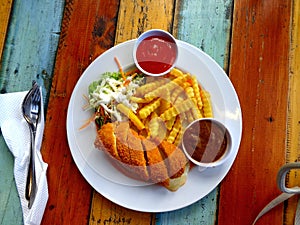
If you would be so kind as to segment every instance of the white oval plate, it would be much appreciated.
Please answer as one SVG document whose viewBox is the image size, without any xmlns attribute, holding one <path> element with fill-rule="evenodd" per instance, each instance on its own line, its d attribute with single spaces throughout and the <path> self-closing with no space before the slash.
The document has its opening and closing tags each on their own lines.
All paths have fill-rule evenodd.
<svg viewBox="0 0 300 225">
<path fill-rule="evenodd" d="M 177 41 L 179 48 L 179 56 L 176 67 L 180 69 L 196 76 L 202 87 L 210 93 L 213 106 L 214 117 L 225 124 L 232 134 L 233 150 L 230 159 L 224 164 L 214 168 L 210 168 L 200 172 L 196 167 L 189 172 L 187 181 L 185 185 L 175 192 L 171 192 L 164 188 L 156 184 L 150 185 L 127 177 L 113 167 L 102 152 L 94 148 L 94 141 L 96 137 L 96 130 L 93 124 L 83 130 L 79 130 L 86 120 L 92 116 L 93 111 L 83 111 L 83 106 L 87 103 L 83 96 L 88 94 L 88 87 L 91 82 L 99 79 L 101 74 L 108 71 L 119 71 L 113 57 L 117 57 L 124 69 L 125 68 L 134 65 L 132 53 L 135 40 L 131 40 L 113 47 L 94 60 L 85 71 L 78 81 L 74 89 L 69 103 L 67 117 L 67 136 L 70 149 L 75 162 L 81 173 L 93 188 L 102 195 L 112 201 L 124 207 L 139 211 L 150 212 L 163 212 L 178 209 L 189 205 L 197 201 L 205 196 L 213 190 L 223 179 L 231 167 L 237 155 L 241 139 L 242 131 L 242 119 L 241 110 L 238 98 L 233 86 L 228 77 L 221 67 L 209 56 L 199 49 L 183 41 Z"/>
</svg>

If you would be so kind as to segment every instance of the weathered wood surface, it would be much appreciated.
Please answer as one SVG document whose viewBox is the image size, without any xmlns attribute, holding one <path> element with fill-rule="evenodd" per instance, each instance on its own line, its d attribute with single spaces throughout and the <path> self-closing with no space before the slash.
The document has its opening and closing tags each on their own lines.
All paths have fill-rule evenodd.
<svg viewBox="0 0 300 225">
<path fill-rule="evenodd" d="M 116 44 L 135 38 L 146 30 L 153 28 L 158 28 L 171 31 L 174 7 L 172 0 L 154 1 L 149 0 L 145 1 L 139 0 L 137 1 L 121 0 L 119 9 L 116 32 L 115 43 Z M 97 193 L 95 193 L 91 210 L 90 224 L 97 224 L 98 220 L 101 224 L 105 224 L 104 221 L 113 221 L 117 219 L 125 220 L 125 224 L 140 224 L 149 225 L 154 224 L 154 215 L 150 213 L 144 213 L 132 211 L 116 205 L 104 199 Z M 107 208 L 111 210 L 98 210 Z"/>
<path fill-rule="evenodd" d="M 299 62 L 300 56 L 300 45 L 299 47 L 300 39 L 300 1 L 293 1 L 292 13 L 291 30 L 290 62 L 290 66 L 289 77 L 290 77 L 289 84 L 288 116 L 287 137 L 287 153 L 286 162 L 294 162 L 299 161 L 300 151 L 300 89 L 300 66 Z M 297 196 L 288 201 L 285 210 L 285 225 L 293 224 L 295 215 L 295 209 L 297 205 L 299 197 Z M 287 186 L 289 187 L 300 186 L 300 177 L 299 170 L 292 170 L 288 176 L 287 181 Z"/>
<path fill-rule="evenodd" d="M 227 65 L 229 53 L 230 41 L 231 18 L 233 1 L 229 0 L 223 1 L 211 1 L 207 5 L 207 1 L 197 0 L 185 0 L 178 3 L 175 13 L 173 32 L 178 39 L 185 41 L 203 50 L 216 60 L 220 66 L 227 70 Z M 167 213 L 161 213 L 156 215 L 156 224 L 163 225 L 168 224 L 172 225 L 191 224 L 199 224 L 212 225 L 216 223 L 217 216 L 218 188 L 217 188 L 204 198 L 194 204 L 183 209 Z"/>
<path fill-rule="evenodd" d="M 85 180 L 77 168 L 72 158 L 70 150 L 68 146 L 66 135 L 66 119 L 68 103 L 75 84 L 85 69 L 92 61 L 96 57 L 104 51 L 113 46 L 115 27 L 115 23 L 119 1 L 96 1 L 66 1 L 62 25 L 61 37 L 59 43 L 49 100 L 48 110 L 42 150 L 45 159 L 49 164 L 48 175 L 49 189 L 50 195 L 45 214 L 42 224 L 87 224 L 89 219 L 89 213 L 92 195 L 92 188 Z M 69 207 L 64 207 L 67 201 Z"/>
<path fill-rule="evenodd" d="M 0 61 L 1 63 L 2 54 L 5 40 L 7 32 L 7 30 L 9 22 L 10 14 L 12 6 L 12 0 L 8 0 L 6 1 L 2 1 L 0 4 L 0 16 L 1 14 L 0 21 Z"/>
<path fill-rule="evenodd" d="M 46 97 L 51 83 L 51 78 L 58 40 L 60 28 L 60 24 L 63 7 L 63 2 L 58 0 L 44 2 L 38 1 L 1 1 L 1 18 L 1 28 L 4 33 L 5 21 L 9 22 L 9 27 L 6 29 L 6 33 L 1 34 L 1 38 L 6 36 L 2 57 L 0 69 L 0 93 L 28 90 L 30 88 L 32 80 L 35 79 L 43 88 L 45 100 L 45 108 L 47 101 Z M 1 134 L 0 141 L 0 224 L 6 225 L 7 224 L 23 224 L 22 213 L 13 175 L 13 158 L 4 141 Z M 9 21 L 8 20 L 10 8 L 8 4 L 13 3 Z"/>
<path fill-rule="evenodd" d="M 300 5 L 299 1 L 284 1 L 227 0 L 223 1 L 187 0 L 176 1 L 166 0 L 157 1 L 151 0 L 141 1 L 119 0 L 65 1 L 22 1 L 14 0 L 9 22 L 0 70 L 0 87 L 1 93 L 24 90 L 29 88 L 32 79 L 37 79 L 45 94 L 46 126 L 42 151 L 45 161 L 49 163 L 48 176 L 50 196 L 42 224 L 143 224 L 147 225 L 202 224 L 209 225 L 250 224 L 262 207 L 279 193 L 276 184 L 276 175 L 279 168 L 286 161 L 297 161 L 299 157 L 299 89 L 299 44 Z M 72 158 L 67 144 L 65 123 L 68 103 L 74 86 L 82 73 L 92 60 L 114 45 L 136 37 L 146 29 L 161 28 L 172 32 L 177 38 L 188 42 L 202 49 L 209 54 L 228 72 L 240 98 L 243 115 L 243 137 L 239 153 L 233 167 L 221 185 L 205 198 L 186 208 L 166 213 L 142 213 L 126 209 L 111 202 L 92 190 L 79 172 Z M 13 176 L 13 159 L 1 136 L 0 139 L 0 224 L 22 224 L 22 216 Z M 257 224 L 292 225 L 297 198 L 290 200 L 287 205 L 278 207 L 260 220 Z M 299 184 L 299 174 L 295 172 L 288 178 L 289 185 Z M 1 20 L 0 30 L 5 26 Z M 55 48 L 60 37 L 58 50 Z"/>
<path fill-rule="evenodd" d="M 234 1 L 234 8 L 229 75 L 235 87 L 239 97 L 243 114 L 243 135 L 239 153 L 234 165 L 222 184 L 220 192 L 218 224 L 251 224 L 261 209 L 269 202 L 280 193 L 276 185 L 277 170 L 285 163 L 286 141 L 287 103 L 289 76 L 289 49 L 290 37 L 289 30 L 291 11 L 291 1 L 280 0 L 274 1 L 258 1 L 254 0 L 244 1 Z M 257 224 L 265 224 L 280 225 L 283 221 L 283 204 L 262 218 Z"/>
<path fill-rule="evenodd" d="M 209 8 L 204 1 L 183 1 L 174 6 L 172 1 L 121 1 L 117 25 L 117 30 L 115 42 L 116 44 L 136 37 L 144 31 L 153 28 L 158 28 L 167 30 L 174 33 L 174 35 L 183 40 L 195 45 L 204 50 L 209 49 L 214 57 L 218 58 L 222 67 L 227 62 L 228 44 L 230 32 L 231 5 L 231 1 L 227 1 L 225 5 L 222 3 L 212 3 Z M 217 190 L 215 190 L 209 196 L 187 208 L 168 213 L 157 213 L 155 224 L 189 224 L 187 223 L 199 224 L 203 223 L 207 224 L 214 224 L 216 217 Z M 98 194 L 94 194 L 90 223 L 95 225 L 97 221 L 107 221 L 107 219 L 124 218 L 124 209 L 120 207 L 115 207 L 120 210 L 111 210 L 106 213 L 98 209 L 101 209 L 113 204 L 104 200 Z M 135 217 L 131 217 L 132 211 L 128 210 L 127 222 L 130 218 L 131 224 L 153 224 L 153 217 L 145 213 L 134 213 Z M 211 32 L 207 32 L 207 27 L 208 23 Z"/>
<path fill-rule="evenodd" d="M 118 19 L 117 24 L 116 37 L 115 42 L 116 44 L 132 39 L 137 38 L 140 34 L 146 30 L 154 28 L 158 28 L 166 30 L 172 33 L 172 27 L 174 8 L 175 1 L 171 0 L 162 0 L 158 1 L 150 0 L 138 0 L 134 1 L 126 0 L 120 0 L 120 6 Z"/>
</svg>

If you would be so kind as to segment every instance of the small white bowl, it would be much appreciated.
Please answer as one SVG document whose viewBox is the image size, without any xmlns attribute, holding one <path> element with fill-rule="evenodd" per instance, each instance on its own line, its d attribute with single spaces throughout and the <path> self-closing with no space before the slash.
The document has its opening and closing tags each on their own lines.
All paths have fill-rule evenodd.
<svg viewBox="0 0 300 225">
<path fill-rule="evenodd" d="M 184 132 L 182 142 L 182 147 L 184 152 L 189 160 L 196 165 L 203 169 L 211 167 L 215 167 L 222 164 L 229 158 L 232 151 L 232 138 L 230 133 L 223 123 L 213 118 L 202 118 L 192 122 L 192 123 L 187 126 Z M 203 138 L 202 147 L 196 147 L 200 139 L 200 135 Z M 216 141 L 216 137 L 220 138 L 222 137 L 226 140 L 224 143 L 221 141 Z M 215 133 L 209 132 L 209 135 L 205 135 L 206 129 L 211 129 Z M 222 148 L 222 150 L 218 150 Z"/>
<path fill-rule="evenodd" d="M 166 74 L 171 71 L 174 67 L 176 63 L 178 56 L 178 48 L 176 40 L 171 34 L 166 31 L 159 29 L 151 29 L 141 34 L 136 41 L 133 50 L 133 56 L 134 62 L 138 69 L 143 73 L 150 76 L 161 76 Z"/>
</svg>

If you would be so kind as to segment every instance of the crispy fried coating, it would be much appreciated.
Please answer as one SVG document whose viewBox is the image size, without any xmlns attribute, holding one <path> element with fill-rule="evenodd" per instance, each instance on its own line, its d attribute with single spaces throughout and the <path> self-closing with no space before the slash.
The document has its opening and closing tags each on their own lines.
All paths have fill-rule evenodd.
<svg viewBox="0 0 300 225">
<path fill-rule="evenodd" d="M 156 144 L 148 139 L 143 139 L 142 142 L 146 156 L 147 160 L 148 170 L 150 173 L 150 179 L 155 183 L 159 183 L 163 182 L 169 178 L 167 169 L 165 163 L 161 154 Z"/>
<path fill-rule="evenodd" d="M 156 183 L 158 183 L 171 191 L 175 191 L 186 182 L 187 167 L 186 166 L 188 163 L 186 158 L 181 149 L 178 148 L 174 145 L 163 140 L 160 144 L 156 139 L 148 139 L 140 135 L 130 127 L 129 122 L 115 122 L 113 123 L 108 123 L 102 126 L 95 141 L 95 146 L 99 149 L 104 151 L 108 155 L 113 165 L 124 174 L 129 177 L 139 180 Z"/>
<path fill-rule="evenodd" d="M 174 145 L 166 141 L 164 141 L 160 143 L 159 147 L 161 151 L 164 155 L 166 159 L 166 163 L 168 170 L 168 174 L 170 178 L 177 178 L 181 176 L 184 173 L 185 167 L 188 162 L 188 160 L 180 148 L 178 148 Z"/>
<path fill-rule="evenodd" d="M 103 125 L 99 131 L 98 129 L 98 134 L 94 143 L 96 148 L 103 150 L 110 156 L 118 160 L 120 160 L 120 157 L 117 149 L 116 142 L 116 138 L 114 132 L 114 124 L 112 123 L 108 123 L 104 125 Z"/>
<path fill-rule="evenodd" d="M 138 138 L 138 134 L 134 130 L 130 129 L 128 122 L 120 122 L 116 123 L 115 130 L 114 130 L 116 138 L 116 144 L 119 155 L 121 159 L 122 165 L 125 169 L 134 174 L 137 174 L 139 179 L 145 181 L 149 179 L 146 162 L 144 155 L 143 149 L 140 138 Z"/>
</svg>

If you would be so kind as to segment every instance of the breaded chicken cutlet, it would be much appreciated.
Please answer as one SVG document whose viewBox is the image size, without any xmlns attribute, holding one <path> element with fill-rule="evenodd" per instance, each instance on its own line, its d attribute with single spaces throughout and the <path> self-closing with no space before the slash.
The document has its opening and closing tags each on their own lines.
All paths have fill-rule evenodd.
<svg viewBox="0 0 300 225">
<path fill-rule="evenodd" d="M 151 140 L 137 134 L 137 132 L 130 128 L 128 122 L 105 123 L 99 131 L 95 142 L 95 146 L 106 153 L 112 161 L 113 165 L 127 176 L 136 179 L 148 182 L 158 183 L 170 190 L 175 191 L 186 182 L 186 175 L 189 168 L 189 164 L 187 159 L 181 149 L 165 141 L 159 143 L 154 140 Z"/>
</svg>

